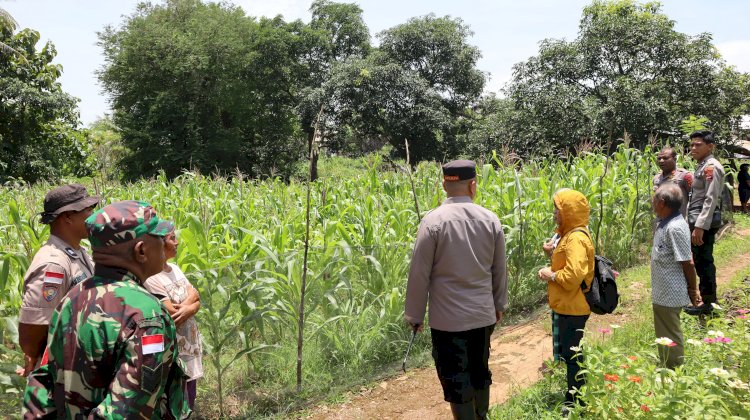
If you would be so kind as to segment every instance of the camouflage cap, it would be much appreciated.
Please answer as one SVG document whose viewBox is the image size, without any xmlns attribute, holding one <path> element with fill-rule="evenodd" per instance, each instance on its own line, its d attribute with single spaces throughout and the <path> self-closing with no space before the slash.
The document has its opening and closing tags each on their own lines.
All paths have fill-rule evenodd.
<svg viewBox="0 0 750 420">
<path fill-rule="evenodd" d="M 87 218 L 85 222 L 89 235 L 89 241 L 93 247 L 105 247 L 117 245 L 149 234 L 163 237 L 169 234 L 168 228 L 162 224 L 163 220 L 158 217 L 156 211 L 145 201 L 122 201 L 113 203 L 97 211 Z"/>
</svg>

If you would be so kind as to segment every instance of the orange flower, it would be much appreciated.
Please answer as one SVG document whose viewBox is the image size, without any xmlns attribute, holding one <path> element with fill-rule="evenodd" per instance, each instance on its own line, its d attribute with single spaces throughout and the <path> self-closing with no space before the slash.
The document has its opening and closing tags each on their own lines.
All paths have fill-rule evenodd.
<svg viewBox="0 0 750 420">
<path fill-rule="evenodd" d="M 619 380 L 619 376 L 616 374 L 604 374 L 604 377 L 605 381 L 617 382 Z"/>
<path fill-rule="evenodd" d="M 644 404 L 643 403 L 640 407 L 641 410 L 645 412 L 650 412 L 650 408 L 646 405 Z"/>
<path fill-rule="evenodd" d="M 628 369 L 631 367 L 627 364 L 623 364 L 619 366 L 623 369 Z"/>
<path fill-rule="evenodd" d="M 642 380 L 641 377 L 633 375 L 628 377 L 628 380 L 635 383 L 641 383 Z"/>
<path fill-rule="evenodd" d="M 651 391 L 649 391 L 644 395 L 649 396 L 653 395 L 653 392 Z"/>
<path fill-rule="evenodd" d="M 632 361 L 636 361 L 637 359 L 637 357 L 635 356 L 627 356 L 628 359 Z"/>
<path fill-rule="evenodd" d="M 620 413 L 621 413 L 625 410 L 621 407 L 617 407 L 617 411 Z"/>
<path fill-rule="evenodd" d="M 609 383 L 608 384 L 607 382 L 606 387 L 608 390 L 613 391 L 615 388 L 613 384 Z"/>
</svg>

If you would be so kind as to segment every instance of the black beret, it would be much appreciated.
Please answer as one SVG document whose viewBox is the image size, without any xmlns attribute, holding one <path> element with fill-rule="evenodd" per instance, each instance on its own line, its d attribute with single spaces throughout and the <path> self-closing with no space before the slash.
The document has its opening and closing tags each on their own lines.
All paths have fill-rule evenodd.
<svg viewBox="0 0 750 420">
<path fill-rule="evenodd" d="M 454 160 L 443 165 L 442 167 L 444 179 L 446 181 L 459 181 L 472 179 L 476 177 L 476 162 L 469 160 Z"/>
</svg>

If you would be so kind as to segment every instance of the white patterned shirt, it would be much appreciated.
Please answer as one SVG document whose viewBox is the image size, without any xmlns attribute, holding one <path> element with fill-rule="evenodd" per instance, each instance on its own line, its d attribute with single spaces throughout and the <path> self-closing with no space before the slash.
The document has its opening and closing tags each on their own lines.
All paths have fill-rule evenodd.
<svg viewBox="0 0 750 420">
<path fill-rule="evenodd" d="M 203 376 L 201 339 L 195 317 L 191 317 L 177 328 L 177 340 L 180 359 L 186 364 L 186 373 L 191 381 Z M 186 277 L 177 265 L 169 263 L 171 268 L 170 272 L 165 271 L 148 278 L 144 283 L 145 288 L 151 293 L 158 296 L 163 300 L 169 299 L 173 304 L 181 303 L 188 297 L 190 284 Z"/>
<path fill-rule="evenodd" d="M 668 307 L 683 307 L 690 304 L 687 288 L 687 283 L 682 266 L 682 262 L 692 260 L 690 229 L 684 218 L 677 213 L 659 223 L 655 232 L 651 257 L 652 302 L 657 305 Z"/>
</svg>

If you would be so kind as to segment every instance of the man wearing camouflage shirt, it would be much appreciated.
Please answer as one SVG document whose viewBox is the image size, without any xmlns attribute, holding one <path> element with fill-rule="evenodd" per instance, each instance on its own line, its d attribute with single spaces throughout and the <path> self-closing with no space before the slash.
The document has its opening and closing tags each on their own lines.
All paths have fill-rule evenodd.
<svg viewBox="0 0 750 420">
<path fill-rule="evenodd" d="M 695 173 L 688 210 L 688 223 L 691 230 L 692 252 L 696 271 L 700 279 L 699 287 L 703 304 L 698 306 L 688 306 L 684 312 L 693 315 L 712 312 L 712 303 L 716 303 L 716 269 L 714 264 L 713 249 L 716 234 L 721 224 L 721 201 L 724 182 L 724 168 L 718 160 L 712 154 L 715 146 L 713 132 L 706 130 L 691 133 L 690 153 L 698 163 Z"/>
<path fill-rule="evenodd" d="M 156 228 L 161 220 L 151 206 L 144 202 L 125 201 L 112 204 L 96 212 L 85 220 L 96 264 L 94 276 L 72 288 L 53 315 L 48 340 L 41 367 L 31 374 L 24 395 L 23 418 L 145 418 L 149 419 L 186 418 L 190 413 L 185 396 L 186 378 L 178 362 L 176 342 L 176 328 L 171 318 L 159 301 L 142 287 L 142 281 L 161 271 L 165 262 L 163 239 L 167 232 Z"/>
<path fill-rule="evenodd" d="M 22 304 L 19 317 L 19 343 L 24 353 L 24 367 L 16 371 L 19 375 L 26 376 L 37 366 L 47 343 L 48 327 L 54 310 L 61 300 L 74 285 L 93 275 L 93 263 L 80 242 L 87 237 L 85 219 L 91 215 L 94 207 L 101 201 L 98 196 L 89 196 L 83 185 L 71 184 L 53 189 L 46 194 L 44 201 L 44 211 L 41 215 L 41 223 L 50 225 L 50 236 L 48 242 L 37 251 L 24 277 L 24 288 Z"/>
</svg>

